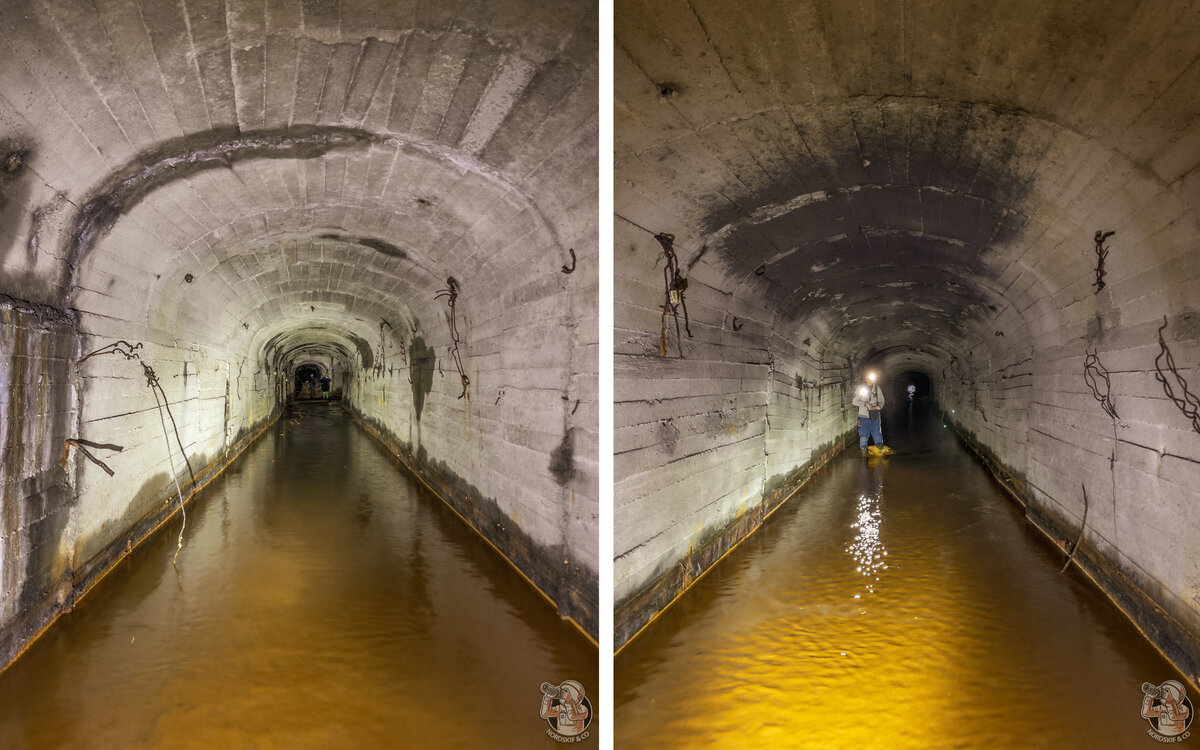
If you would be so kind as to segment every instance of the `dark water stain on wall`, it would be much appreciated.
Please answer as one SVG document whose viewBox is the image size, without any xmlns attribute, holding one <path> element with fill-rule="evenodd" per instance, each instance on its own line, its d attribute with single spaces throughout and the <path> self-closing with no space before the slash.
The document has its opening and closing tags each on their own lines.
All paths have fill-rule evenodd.
<svg viewBox="0 0 1200 750">
<path fill-rule="evenodd" d="M 347 235 L 335 233 L 325 233 L 318 235 L 319 239 L 334 240 L 363 246 L 385 255 L 402 259 L 407 259 L 407 253 L 392 243 L 377 238 Z"/>
<path fill-rule="evenodd" d="M 414 336 L 409 348 L 409 360 L 410 378 L 414 408 L 417 422 L 421 419 L 426 396 L 432 391 L 432 379 L 436 361 L 434 350 L 426 345 L 423 337 Z"/>
<path fill-rule="evenodd" d="M 24 179 L 29 171 L 26 166 L 31 153 L 30 145 L 23 140 L 15 139 L 0 140 L 0 227 L 16 227 L 27 199 L 30 188 L 28 179 Z M 0 248 L 0 258 L 4 256 L 10 248 Z"/>
<path fill-rule="evenodd" d="M 307 126 L 247 133 L 238 136 L 225 132 L 210 132 L 163 143 L 138 155 L 111 175 L 104 185 L 92 193 L 83 204 L 75 218 L 66 254 L 69 275 L 92 246 L 111 229 L 120 218 L 153 191 L 175 180 L 208 170 L 226 168 L 237 162 L 253 158 L 307 159 L 320 157 L 333 150 L 366 146 L 381 140 L 378 136 L 353 128 Z"/>
<path fill-rule="evenodd" d="M 561 443 L 551 454 L 549 469 L 556 482 L 563 487 L 575 476 L 574 459 L 573 428 L 568 428 L 565 432 Z"/>
</svg>

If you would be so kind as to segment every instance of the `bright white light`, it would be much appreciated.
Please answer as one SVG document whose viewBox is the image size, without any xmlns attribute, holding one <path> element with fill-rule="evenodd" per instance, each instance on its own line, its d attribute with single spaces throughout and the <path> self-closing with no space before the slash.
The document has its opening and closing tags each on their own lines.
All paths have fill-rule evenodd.
<svg viewBox="0 0 1200 750">
<path fill-rule="evenodd" d="M 866 398 L 868 394 L 868 389 L 865 385 L 859 388 L 859 396 L 862 398 Z"/>
<path fill-rule="evenodd" d="M 856 572 L 861 575 L 879 581 L 879 572 L 889 567 L 881 559 L 888 554 L 880 538 L 881 510 L 879 506 L 880 498 L 861 494 L 859 499 L 857 520 L 850 527 L 857 532 L 853 543 L 845 550 L 853 557 L 856 564 Z M 865 592 L 869 594 L 874 593 L 875 583 L 866 583 Z M 861 598 L 861 594 L 854 594 L 855 599 Z"/>
</svg>

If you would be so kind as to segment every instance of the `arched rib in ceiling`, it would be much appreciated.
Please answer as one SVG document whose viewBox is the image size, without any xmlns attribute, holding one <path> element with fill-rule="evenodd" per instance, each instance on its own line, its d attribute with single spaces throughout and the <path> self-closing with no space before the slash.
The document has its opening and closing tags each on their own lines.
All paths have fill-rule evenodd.
<svg viewBox="0 0 1200 750">
<path fill-rule="evenodd" d="M 321 134 L 319 152 L 309 155 L 290 147 L 268 158 L 257 145 L 234 157 L 194 167 L 199 158 L 159 159 L 154 169 L 135 171 L 84 204 L 69 234 L 78 269 L 72 290 L 76 304 L 93 312 L 129 306 L 129 287 L 142 290 L 147 323 L 168 342 L 185 329 L 192 340 L 220 343 L 281 318 L 301 327 L 310 313 L 339 317 L 348 329 L 372 328 L 380 323 L 431 326 L 426 333 L 433 342 L 447 338 L 436 296 L 451 275 L 472 295 L 472 304 L 496 305 L 510 264 L 540 262 L 555 270 L 563 261 L 549 225 L 529 198 L 483 165 L 408 143 L 340 131 Z M 234 153 L 253 138 L 207 149 L 204 153 Z M 119 277 L 118 299 L 103 290 Z M 103 320 L 87 323 L 93 333 L 106 330 Z M 111 335 L 122 334 L 114 314 Z M 115 205 L 121 213 L 106 214 Z"/>
<path fill-rule="evenodd" d="M 913 342 L 932 337 L 962 356 L 973 342 L 1007 328 L 1006 336 L 1066 335 L 1046 319 L 1091 290 L 1091 237 L 1098 228 L 1115 229 L 1131 243 L 1152 239 L 1138 219 L 1183 172 L 1162 154 L 1180 152 L 1197 131 L 1193 94 L 1200 80 L 1196 49 L 1177 28 L 1200 29 L 1200 15 L 1186 4 L 1123 3 L 1100 14 L 1078 4 L 1029 2 L 996 6 L 850 6 L 833 2 L 731 4 L 697 0 L 665 3 L 621 2 L 616 28 L 617 213 L 640 227 L 675 233 L 686 248 L 709 247 L 694 273 L 717 288 L 763 298 L 778 312 L 775 328 L 786 332 L 791 321 L 827 330 L 832 351 L 859 355 L 881 339 Z M 1148 241 L 1146 251 L 1161 256 L 1180 252 L 1186 231 Z M 1110 274 L 1136 273 L 1136 259 L 1111 259 Z M 1200 206 L 1194 189 L 1179 196 Z"/>
</svg>

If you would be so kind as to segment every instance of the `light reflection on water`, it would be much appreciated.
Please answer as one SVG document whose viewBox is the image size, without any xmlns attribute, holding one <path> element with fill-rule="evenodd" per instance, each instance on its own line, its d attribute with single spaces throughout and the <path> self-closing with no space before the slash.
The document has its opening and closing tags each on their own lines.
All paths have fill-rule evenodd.
<svg viewBox="0 0 1200 750">
<path fill-rule="evenodd" d="M 1075 568 L 1060 576 L 1061 558 L 945 430 L 919 425 L 893 425 L 888 440 L 901 454 L 887 460 L 842 456 L 626 648 L 615 660 L 616 747 L 1010 748 L 1057 747 L 1122 748 L 1148 746 L 1147 721 L 1140 716 L 1141 683 L 1182 678 Z"/>
<path fill-rule="evenodd" d="M 171 565 L 177 525 L 139 549 L 0 677 L 0 748 L 159 748 L 520 747 L 548 741 L 539 711 L 542 683 L 573 679 L 595 690 L 598 653 L 437 500 L 420 490 L 386 453 L 339 412 L 324 404 L 306 408 L 298 425 L 281 422 L 210 488 L 190 513 L 177 577 Z"/>
<path fill-rule="evenodd" d="M 858 500 L 857 517 L 850 527 L 857 532 L 853 542 L 844 550 L 853 557 L 857 565 L 856 569 L 867 581 L 865 585 L 865 593 L 869 594 L 874 592 L 875 584 L 879 582 L 881 573 L 888 568 L 883 558 L 888 555 L 880 538 L 880 527 L 882 516 L 880 507 L 881 497 L 877 495 L 860 495 Z M 854 599 L 861 599 L 861 593 L 854 593 Z"/>
</svg>

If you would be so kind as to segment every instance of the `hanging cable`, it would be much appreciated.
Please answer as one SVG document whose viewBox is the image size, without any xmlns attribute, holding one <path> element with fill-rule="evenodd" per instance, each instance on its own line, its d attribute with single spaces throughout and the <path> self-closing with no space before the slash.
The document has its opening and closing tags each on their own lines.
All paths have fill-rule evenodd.
<svg viewBox="0 0 1200 750">
<path fill-rule="evenodd" d="M 1158 330 L 1158 336 L 1160 347 L 1160 353 L 1155 357 L 1156 380 L 1161 383 L 1167 396 L 1192 422 L 1192 428 L 1200 434 L 1200 399 L 1189 391 L 1187 382 L 1179 372 L 1162 333 L 1167 326 L 1167 319 L 1165 315 L 1163 324 Z M 1167 377 L 1166 373 L 1169 372 L 1178 385 L 1180 395 L 1176 395 L 1175 389 Z M 1166 366 L 1166 372 L 1163 368 L 1164 362 Z"/>
<path fill-rule="evenodd" d="M 684 328 L 689 338 L 693 337 L 690 327 L 690 322 L 686 306 L 685 293 L 687 286 L 687 279 L 683 277 L 679 270 L 678 259 L 674 251 L 674 235 L 661 233 L 654 236 L 663 248 L 663 252 L 666 262 L 664 269 L 664 301 L 662 319 L 662 328 L 660 332 L 660 351 L 663 357 L 667 356 L 665 325 L 666 314 L 670 313 L 674 318 L 676 331 L 680 352 L 680 358 L 684 358 L 679 323 L 679 309 L 682 308 L 684 319 Z"/>
<path fill-rule="evenodd" d="M 174 566 L 182 546 L 184 529 L 186 525 L 186 513 L 184 499 L 174 467 L 173 453 L 163 417 L 164 410 L 172 423 L 177 445 L 188 469 L 191 480 L 190 489 L 197 487 L 195 474 L 182 443 L 175 420 L 169 406 L 169 401 L 153 368 L 141 359 L 137 352 L 144 346 L 139 342 L 135 344 L 121 340 L 89 353 L 76 362 L 76 370 L 84 362 L 94 356 L 112 354 L 119 354 L 127 360 L 137 361 L 142 367 L 148 386 L 154 394 L 158 413 L 162 424 L 172 476 L 177 490 L 183 524 L 178 537 L 177 548 L 173 561 Z M 162 399 L 160 404 L 159 398 L 160 394 Z"/>
<path fill-rule="evenodd" d="M 449 310 L 449 325 L 453 345 L 451 353 L 459 373 L 463 390 L 458 399 L 466 397 L 469 399 L 468 390 L 470 382 L 463 367 L 459 350 L 460 340 L 456 324 L 456 302 L 458 295 L 458 281 L 451 275 L 447 280 L 447 289 L 441 290 L 435 295 L 435 299 L 446 297 Z"/>
<path fill-rule="evenodd" d="M 1091 390 L 1094 397 L 1101 405 L 1103 410 L 1113 419 L 1119 419 L 1111 398 L 1111 386 L 1109 373 L 1098 359 L 1098 352 L 1087 352 L 1085 348 L 1084 380 Z"/>
<path fill-rule="evenodd" d="M 1104 277 L 1106 274 L 1104 267 L 1105 261 L 1109 250 L 1104 244 L 1107 239 L 1115 233 L 1114 231 L 1102 232 L 1104 231 L 1096 231 L 1094 239 L 1097 258 L 1096 279 L 1092 286 L 1096 287 L 1096 295 L 1105 287 Z"/>
<path fill-rule="evenodd" d="M 1081 483 L 1083 491 L 1083 502 L 1084 510 L 1078 535 L 1068 554 L 1066 561 L 1060 570 L 1060 574 L 1066 571 L 1072 561 L 1084 534 L 1089 504 L 1086 492 L 1086 487 Z"/>
</svg>

